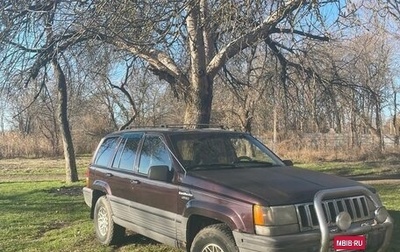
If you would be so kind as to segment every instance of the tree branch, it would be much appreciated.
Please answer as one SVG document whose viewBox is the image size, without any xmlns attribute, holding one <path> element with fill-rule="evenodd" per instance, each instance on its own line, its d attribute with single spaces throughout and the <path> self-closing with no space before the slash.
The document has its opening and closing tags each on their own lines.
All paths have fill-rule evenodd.
<svg viewBox="0 0 400 252">
<path fill-rule="evenodd" d="M 129 102 L 132 107 L 133 111 L 133 114 L 127 122 L 118 129 L 121 130 L 122 130 L 128 127 L 136 118 L 138 114 L 138 110 L 136 106 L 135 102 L 131 95 L 125 88 L 126 85 L 128 80 L 130 68 L 132 67 L 132 65 L 128 65 L 126 70 L 125 77 L 123 83 L 119 86 L 112 84 L 111 80 L 107 77 L 107 80 L 110 86 L 119 90 L 127 97 Z"/>
<path fill-rule="evenodd" d="M 102 38 L 121 49 L 126 50 L 149 63 L 151 71 L 161 79 L 169 83 L 173 89 L 175 94 L 177 94 L 177 90 L 185 92 L 184 91 L 191 85 L 188 79 L 176 65 L 172 59 L 165 53 L 161 51 L 153 49 L 148 51 L 142 50 L 134 45 L 126 41 L 120 39 L 116 40 L 102 35 Z"/>
<path fill-rule="evenodd" d="M 276 28 L 272 30 L 271 33 L 291 33 L 299 35 L 316 40 L 325 41 L 327 42 L 331 40 L 330 39 L 328 36 L 320 36 L 309 33 L 302 31 L 293 29 L 281 28 Z"/>
<path fill-rule="evenodd" d="M 226 62 L 240 51 L 248 47 L 253 44 L 257 43 L 261 39 L 266 39 L 270 34 L 272 29 L 290 13 L 296 9 L 308 3 L 308 1 L 302 0 L 288 0 L 259 25 L 252 30 L 248 33 L 240 37 L 228 44 L 223 48 L 219 52 L 212 60 L 208 65 L 207 69 L 207 73 L 210 77 L 214 77 L 216 74 Z"/>
</svg>

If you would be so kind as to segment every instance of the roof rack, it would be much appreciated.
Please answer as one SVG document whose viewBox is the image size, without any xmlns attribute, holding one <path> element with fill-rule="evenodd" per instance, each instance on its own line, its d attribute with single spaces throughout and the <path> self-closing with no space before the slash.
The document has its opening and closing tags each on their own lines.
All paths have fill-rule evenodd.
<svg viewBox="0 0 400 252">
<path fill-rule="evenodd" d="M 163 124 L 159 126 L 163 128 L 212 128 L 225 129 L 227 128 L 222 125 L 216 124 Z"/>
<path fill-rule="evenodd" d="M 225 126 L 217 124 L 161 124 L 159 125 L 131 125 L 125 129 L 147 128 L 173 128 L 182 129 L 193 128 L 191 129 L 200 128 L 221 129 L 228 129 Z"/>
<path fill-rule="evenodd" d="M 144 128 L 159 128 L 163 126 L 157 125 L 131 125 L 127 127 L 123 130 L 129 129 Z"/>
</svg>

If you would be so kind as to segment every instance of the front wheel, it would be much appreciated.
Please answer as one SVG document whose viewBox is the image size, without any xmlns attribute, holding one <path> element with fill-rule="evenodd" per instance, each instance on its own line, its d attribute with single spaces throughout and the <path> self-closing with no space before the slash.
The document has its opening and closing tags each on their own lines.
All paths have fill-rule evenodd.
<svg viewBox="0 0 400 252">
<path fill-rule="evenodd" d="M 206 227 L 199 232 L 195 237 L 192 244 L 190 252 L 236 252 L 238 251 L 231 231 L 227 225 L 223 224 L 217 224 L 211 225 Z"/>
<path fill-rule="evenodd" d="M 125 234 L 125 229 L 117 224 L 115 224 L 112 218 L 112 214 L 111 207 L 106 197 L 107 196 L 102 196 L 97 200 L 94 211 L 94 223 L 97 239 L 104 245 L 112 245 L 116 244 L 121 241 Z"/>
</svg>

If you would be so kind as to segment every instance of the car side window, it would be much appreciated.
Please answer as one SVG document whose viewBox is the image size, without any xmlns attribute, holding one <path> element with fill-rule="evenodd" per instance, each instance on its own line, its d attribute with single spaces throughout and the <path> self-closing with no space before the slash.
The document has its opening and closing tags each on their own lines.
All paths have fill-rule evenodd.
<svg viewBox="0 0 400 252">
<path fill-rule="evenodd" d="M 164 143 L 158 136 L 154 136 L 148 135 L 145 139 L 141 152 L 139 163 L 139 173 L 147 174 L 150 166 L 161 165 L 167 165 L 171 170 L 171 160 L 169 152 Z"/>
<path fill-rule="evenodd" d="M 130 170 L 132 171 L 134 166 L 138 147 L 142 136 L 142 134 L 133 134 L 123 139 L 120 144 L 116 155 L 115 156 L 112 167 L 124 170 Z"/>
<path fill-rule="evenodd" d="M 96 156 L 94 160 L 94 164 L 101 166 L 107 166 L 112 158 L 116 148 L 118 141 L 118 137 L 112 137 L 104 140 L 98 150 L 96 154 Z"/>
</svg>

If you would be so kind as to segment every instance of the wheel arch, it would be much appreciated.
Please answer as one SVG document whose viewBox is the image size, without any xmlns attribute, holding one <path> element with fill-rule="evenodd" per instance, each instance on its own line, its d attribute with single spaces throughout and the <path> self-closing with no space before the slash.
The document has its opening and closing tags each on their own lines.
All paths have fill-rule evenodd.
<svg viewBox="0 0 400 252">
<path fill-rule="evenodd" d="M 109 184 L 103 181 L 97 180 L 93 182 L 92 188 L 93 192 L 92 193 L 92 202 L 91 207 L 90 218 L 93 219 L 94 217 L 94 210 L 97 200 L 102 196 L 111 194 L 111 190 Z"/>
<path fill-rule="evenodd" d="M 188 218 L 186 229 L 186 246 L 189 252 L 189 250 L 196 234 L 202 229 L 208 226 L 219 223 L 224 224 L 232 231 L 235 230 L 244 230 L 244 224 L 238 213 L 227 207 L 223 205 L 219 204 L 215 204 L 207 202 L 196 201 L 192 201 L 188 203 L 186 210 L 185 208 L 184 216 Z"/>
</svg>

